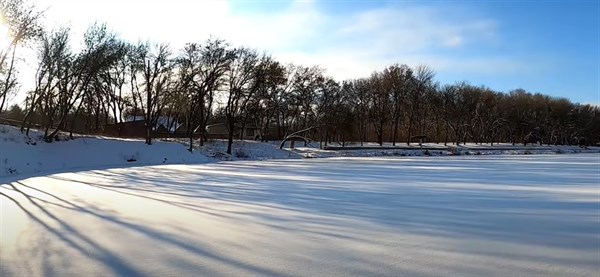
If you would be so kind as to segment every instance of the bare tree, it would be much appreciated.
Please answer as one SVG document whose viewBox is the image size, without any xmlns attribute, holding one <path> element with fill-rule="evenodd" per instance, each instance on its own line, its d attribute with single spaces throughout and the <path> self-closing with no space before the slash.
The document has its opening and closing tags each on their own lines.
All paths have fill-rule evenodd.
<svg viewBox="0 0 600 277">
<path fill-rule="evenodd" d="M 423 135 L 423 121 L 419 120 L 423 118 L 422 114 L 424 105 L 424 98 L 433 86 L 433 80 L 435 73 L 430 67 L 421 65 L 414 70 L 414 88 L 409 91 L 407 114 L 408 125 L 407 130 L 408 131 L 407 138 L 407 145 L 410 145 L 411 138 L 413 134 L 414 125 L 418 124 L 420 135 Z"/>
<path fill-rule="evenodd" d="M 297 118 L 296 122 L 298 126 L 297 129 L 305 129 L 316 124 L 316 117 L 315 115 L 318 90 L 323 87 L 324 80 L 322 68 L 317 67 L 299 67 L 296 71 L 294 78 L 293 89 Z"/>
<path fill-rule="evenodd" d="M 172 62 L 170 58 L 171 53 L 168 45 L 164 44 L 151 44 L 145 49 L 148 51 L 141 51 L 139 57 L 144 65 L 142 73 L 145 96 L 146 101 L 145 106 L 145 115 L 144 117 L 146 129 L 146 144 L 152 144 L 152 136 L 158 119 L 161 114 L 162 108 L 161 101 L 165 94 L 169 92 L 169 87 L 171 84 L 171 77 Z"/>
<path fill-rule="evenodd" d="M 405 65 L 392 65 L 384 70 L 383 75 L 383 80 L 385 88 L 390 94 L 392 114 L 392 145 L 396 146 L 396 142 L 399 125 L 403 117 L 402 109 L 405 99 L 410 92 L 414 89 L 413 72 L 411 68 Z"/>
<path fill-rule="evenodd" d="M 319 123 L 323 126 L 320 130 L 320 142 L 326 145 L 333 140 L 341 141 L 345 140 L 339 136 L 343 136 L 342 132 L 337 132 L 344 127 L 345 118 L 349 115 L 345 114 L 344 105 L 347 100 L 348 95 L 343 93 L 339 84 L 333 78 L 327 77 L 321 85 L 322 87 L 318 90 L 317 99 L 316 119 L 314 121 Z"/>
<path fill-rule="evenodd" d="M 36 7 L 24 0 L 0 0 L 0 12 L 3 16 L 8 28 L 8 34 L 11 39 L 9 43 L 0 49 L 0 113 L 2 113 L 4 106 L 12 95 L 16 94 L 17 88 L 15 61 L 17 49 L 20 44 L 39 35 L 41 30 L 39 23 L 39 19 L 43 13 L 36 11 Z"/>
<path fill-rule="evenodd" d="M 383 145 L 384 129 L 390 118 L 390 96 L 384 83 L 383 76 L 381 73 L 373 73 L 368 81 L 369 94 L 372 100 L 369 109 L 369 117 L 376 133 L 377 141 L 380 145 Z"/>
<path fill-rule="evenodd" d="M 105 26 L 98 24 L 94 24 L 88 29 L 84 35 L 84 48 L 82 52 L 76 55 L 70 60 L 65 57 L 63 66 L 59 67 L 59 78 L 57 87 L 59 98 L 56 126 L 53 132 L 45 136 L 46 141 L 52 141 L 58 132 L 65 128 L 65 120 L 74 107 L 81 99 L 84 94 L 89 91 L 89 85 L 98 75 L 104 69 L 111 66 L 117 60 L 118 56 L 110 46 L 114 43 L 115 38 L 113 34 L 107 32 Z"/>
<path fill-rule="evenodd" d="M 193 138 L 198 132 L 200 136 L 200 145 L 202 145 L 206 139 L 205 134 L 205 128 L 212 112 L 216 92 L 222 86 L 224 79 L 224 75 L 230 64 L 234 56 L 232 51 L 228 49 L 228 45 L 223 40 L 211 38 L 202 45 L 191 43 L 187 44 L 178 58 L 179 71 L 178 78 L 178 90 L 186 95 L 184 98 L 188 101 L 186 106 L 186 131 L 189 138 L 189 151 L 193 151 Z"/>
<path fill-rule="evenodd" d="M 20 130 L 25 131 L 28 136 L 31 125 L 30 120 L 32 116 L 36 112 L 42 116 L 45 127 L 45 135 L 47 136 L 49 128 L 52 126 L 56 111 L 55 107 L 57 98 L 59 91 L 60 79 L 64 73 L 67 61 L 72 59 L 72 55 L 68 46 L 69 42 L 69 29 L 62 29 L 49 33 L 42 34 L 38 51 L 38 67 L 36 71 L 36 80 L 35 89 L 29 93 L 28 99 L 29 105 Z"/>
<path fill-rule="evenodd" d="M 104 84 L 105 91 L 104 92 L 106 106 L 109 106 L 113 117 L 114 123 L 118 123 L 123 122 L 123 113 L 125 110 L 127 102 L 124 91 L 127 80 L 129 63 L 130 61 L 127 57 L 132 48 L 130 44 L 120 40 L 115 40 L 110 46 L 115 55 L 115 62 L 109 67 L 100 72 L 99 78 Z"/>
<path fill-rule="evenodd" d="M 342 85 L 342 91 L 348 95 L 351 112 L 356 119 L 356 127 L 361 147 L 367 139 L 367 130 L 369 119 L 369 108 L 371 100 L 368 91 L 368 81 L 365 79 L 359 79 L 355 80 L 345 81 Z"/>
<path fill-rule="evenodd" d="M 281 97 L 286 93 L 286 84 L 288 84 L 286 76 L 286 68 L 278 62 L 270 59 L 264 64 L 265 76 L 265 83 L 259 91 L 255 102 L 255 107 L 257 126 L 260 126 L 260 136 L 262 141 L 266 141 L 270 134 L 272 122 L 277 122 L 278 130 L 280 132 L 279 108 L 281 107 L 285 97 Z"/>
<path fill-rule="evenodd" d="M 2 78 L 0 81 L 0 115 L 4 109 L 4 106 L 7 100 L 12 96 L 16 94 L 18 87 L 16 76 L 17 72 L 15 66 L 16 50 L 16 46 L 12 51 L 11 58 L 8 67 L 0 66 L 0 78 Z"/>
<path fill-rule="evenodd" d="M 25 0 L 0 0 L 0 13 L 3 15 L 9 29 L 9 36 L 11 39 L 10 43 L 3 49 L 0 49 L 0 68 L 4 65 L 6 60 L 20 43 L 36 36 L 41 32 L 41 28 L 39 25 L 39 20 L 43 13 L 36 11 L 35 5 L 30 4 Z"/>
<path fill-rule="evenodd" d="M 258 90 L 257 75 L 258 69 L 261 59 L 258 53 L 254 50 L 246 48 L 239 48 L 234 50 L 235 57 L 232 63 L 230 64 L 229 69 L 225 75 L 227 84 L 226 104 L 224 108 L 224 112 L 227 120 L 228 136 L 228 142 L 227 153 L 231 155 L 234 134 L 236 129 L 236 124 L 245 110 L 247 104 Z"/>
</svg>

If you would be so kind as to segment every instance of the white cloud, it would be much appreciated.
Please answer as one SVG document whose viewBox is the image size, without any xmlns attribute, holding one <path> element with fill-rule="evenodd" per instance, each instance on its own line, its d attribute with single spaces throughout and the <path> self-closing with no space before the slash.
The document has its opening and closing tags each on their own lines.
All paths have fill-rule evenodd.
<svg viewBox="0 0 600 277">
<path fill-rule="evenodd" d="M 243 37 L 240 42 L 268 50 L 277 58 L 285 62 L 292 62 L 308 65 L 321 65 L 332 76 L 340 79 L 362 77 L 393 63 L 405 63 L 411 65 L 427 64 L 439 71 L 446 71 L 483 74 L 514 73 L 524 70 L 527 65 L 521 62 L 504 57 L 491 57 L 480 55 L 464 59 L 447 52 L 444 56 L 440 51 L 464 50 L 468 47 L 486 45 L 495 41 L 497 24 L 492 20 L 459 14 L 445 17 L 445 11 L 432 7 L 393 7 L 367 10 L 351 14 L 327 14 L 319 10 L 315 3 L 302 2 L 293 5 L 277 14 L 259 13 L 240 15 L 237 19 L 247 29 L 258 30 L 254 32 L 241 31 L 245 36 L 235 32 L 228 33 L 233 37 Z"/>
<path fill-rule="evenodd" d="M 450 37 L 443 41 L 443 46 L 451 48 L 459 47 L 463 45 L 464 42 L 462 37 L 457 35 L 456 36 Z"/>
<path fill-rule="evenodd" d="M 384 9 L 378 9 L 362 12 L 350 18 L 345 19 L 346 26 L 340 30 L 340 34 L 347 36 L 352 36 L 377 47 L 379 51 L 395 51 L 412 52 L 423 51 L 448 46 L 456 47 L 465 44 L 469 39 L 478 40 L 491 38 L 495 31 L 495 22 L 485 19 L 464 19 L 460 17 L 449 15 L 439 8 L 433 7 L 391 7 Z"/>
<path fill-rule="evenodd" d="M 405 63 L 410 65 L 427 64 L 439 71 L 448 71 L 483 74 L 513 73 L 524 70 L 527 65 L 508 57 L 479 55 L 469 55 L 470 59 L 463 59 L 453 51 L 465 51 L 471 47 L 484 47 L 495 42 L 498 23 L 486 18 L 479 17 L 472 11 L 450 10 L 436 6 L 398 5 L 337 14 L 321 10 L 317 1 L 295 1 L 276 11 L 254 10 L 250 12 L 234 9 L 236 1 L 215 0 L 209 1 L 173 0 L 169 1 L 115 0 L 100 1 L 46 0 L 43 6 L 52 6 L 47 13 L 47 21 L 59 24 L 70 22 L 75 32 L 74 37 L 80 36 L 93 20 L 106 21 L 110 27 L 127 39 L 133 41 L 149 39 L 160 42 L 169 42 L 175 50 L 187 42 L 202 42 L 211 35 L 225 39 L 235 46 L 244 45 L 266 51 L 285 62 L 293 62 L 306 65 L 320 65 L 336 78 L 349 78 L 362 77 L 393 63 Z"/>
</svg>

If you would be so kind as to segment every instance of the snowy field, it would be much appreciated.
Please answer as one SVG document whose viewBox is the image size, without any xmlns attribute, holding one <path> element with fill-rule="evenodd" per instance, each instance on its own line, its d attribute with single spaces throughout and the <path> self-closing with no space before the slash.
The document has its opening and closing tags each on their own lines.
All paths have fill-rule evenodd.
<svg viewBox="0 0 600 277">
<path fill-rule="evenodd" d="M 15 181 L 0 182 L 0 276 L 201 276 L 206 275 L 347 276 L 449 276 L 598 276 L 600 272 L 600 156 L 596 154 L 572 155 L 486 156 L 387 158 L 346 158 L 224 162 L 199 165 L 169 165 L 97 170 L 58 174 Z"/>
</svg>

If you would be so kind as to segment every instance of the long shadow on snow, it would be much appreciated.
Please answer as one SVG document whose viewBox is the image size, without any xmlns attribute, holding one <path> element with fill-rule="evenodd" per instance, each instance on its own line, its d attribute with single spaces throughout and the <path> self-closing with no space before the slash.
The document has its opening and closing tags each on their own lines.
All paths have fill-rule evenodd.
<svg viewBox="0 0 600 277">
<path fill-rule="evenodd" d="M 277 161 L 260 164 L 249 162 L 223 163 L 198 166 L 174 166 L 154 167 L 150 170 L 112 170 L 85 172 L 79 174 L 103 180 L 96 184 L 61 175 L 51 177 L 169 204 L 203 213 L 210 213 L 203 201 L 214 200 L 234 204 L 255 205 L 273 209 L 282 209 L 334 218 L 344 218 L 380 224 L 397 230 L 444 237 L 469 238 L 571 249 L 597 250 L 600 240 L 600 220 L 597 215 L 598 203 L 594 201 L 581 201 L 559 196 L 548 188 L 569 188 L 569 184 L 575 180 L 585 186 L 597 186 L 598 175 L 574 176 L 547 171 L 549 166 L 559 167 L 569 165 L 549 158 L 545 162 L 521 157 L 509 158 L 504 160 L 484 159 L 461 159 L 453 164 L 440 159 L 441 164 L 422 159 L 374 159 L 361 163 L 330 160 L 299 160 L 292 163 Z M 198 255 L 214 255 L 195 246 L 186 245 L 184 241 L 166 236 L 146 227 L 125 222 L 79 206 L 80 210 Z M 252 212 L 243 217 L 286 231 L 294 231 L 292 222 L 324 223 L 309 217 L 285 218 L 263 212 Z M 322 231 L 323 235 L 353 240 L 353 236 L 333 231 Z M 582 162 L 575 171 L 594 172 L 597 166 Z M 238 267 L 249 266 L 225 257 L 211 257 Z M 193 203 L 164 200 L 164 196 L 173 196 L 188 199 Z M 580 262 L 582 266 L 597 266 L 572 258 L 566 257 L 558 262 Z M 249 267 L 249 271 L 261 274 L 282 274 Z M 530 260 L 535 258 L 522 253 L 514 254 Z M 223 216 L 225 212 L 214 210 L 212 215 Z M 491 249 L 485 255 L 502 255 Z"/>
<path fill-rule="evenodd" d="M 140 190 L 160 194 L 173 194 L 184 197 L 202 198 L 314 213 L 337 217 L 344 217 L 373 222 L 417 233 L 428 233 L 439 236 L 467 237 L 577 249 L 596 249 L 600 240 L 597 212 L 598 203 L 559 199 L 553 193 L 534 189 L 539 186 L 548 188 L 566 186 L 576 177 L 565 174 L 559 175 L 543 172 L 553 160 L 541 162 L 520 157 L 502 162 L 492 159 L 462 159 L 460 164 L 444 164 L 442 170 L 426 161 L 417 159 L 394 163 L 394 159 L 375 159 L 367 163 L 358 164 L 344 163 L 344 168 L 330 168 L 330 161 L 294 161 L 302 166 L 290 166 L 283 162 L 267 162 L 265 166 L 252 163 L 234 163 L 189 167 L 157 167 L 152 172 L 140 171 L 121 173 L 117 170 L 105 171 L 103 177 L 123 186 L 114 189 L 121 192 Z M 593 177 L 577 181 L 582 184 L 597 186 Z M 595 165 L 581 164 L 584 169 Z M 106 185 L 93 185 L 110 188 Z"/>
<path fill-rule="evenodd" d="M 80 252 L 83 255 L 88 256 L 107 266 L 117 276 L 146 276 L 143 272 L 128 265 L 127 261 L 118 257 L 116 253 L 112 253 L 89 237 L 77 231 L 74 227 L 58 217 L 44 207 L 50 205 L 90 215 L 143 235 L 151 239 L 186 251 L 196 256 L 200 259 L 212 259 L 226 264 L 234 268 L 239 268 L 251 273 L 264 276 L 287 276 L 282 272 L 278 272 L 241 262 L 232 257 L 223 256 L 197 245 L 190 244 L 186 241 L 171 234 L 162 233 L 150 227 L 125 221 L 108 213 L 104 214 L 102 210 L 91 205 L 79 205 L 37 188 L 25 184 L 21 182 L 15 182 L 7 187 L 23 196 L 44 215 L 59 224 L 61 228 L 57 229 L 49 225 L 32 211 L 28 209 L 16 199 L 0 191 L 0 195 L 16 204 L 30 218 L 59 239 Z M 15 184 L 44 194 L 64 204 L 60 205 L 29 194 L 17 188 Z M 191 208 L 186 205 L 169 202 L 169 204 L 176 205 L 188 209 L 192 209 L 198 212 L 208 213 L 204 206 L 202 210 Z M 44 276 L 52 276 L 52 272 L 45 272 Z M 78 244 L 77 240 L 82 240 L 86 245 Z M 155 198 L 148 198 L 155 201 L 165 201 Z"/>
<path fill-rule="evenodd" d="M 28 202 L 32 204 L 41 212 L 55 223 L 59 223 L 60 229 L 51 226 L 39 217 L 33 212 L 24 207 L 18 200 L 0 191 L 0 195 L 16 204 L 30 218 L 56 237 L 78 251 L 83 255 L 89 256 L 98 261 L 106 265 L 118 275 L 137 276 L 141 275 L 138 270 L 130 266 L 115 254 L 111 253 L 90 238 L 80 233 L 71 225 L 51 213 L 41 204 L 37 202 L 39 200 L 23 192 L 11 184 L 10 188 L 26 198 Z M 53 272 L 44 272 L 44 276 L 53 276 Z M 77 240 L 82 240 L 84 244 L 77 242 Z M 62 232 L 67 231 L 68 233 Z"/>
</svg>

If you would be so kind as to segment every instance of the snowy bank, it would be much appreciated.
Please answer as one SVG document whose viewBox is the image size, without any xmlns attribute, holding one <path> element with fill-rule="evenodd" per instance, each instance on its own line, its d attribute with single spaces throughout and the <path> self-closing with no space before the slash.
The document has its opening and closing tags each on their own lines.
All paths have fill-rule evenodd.
<svg viewBox="0 0 600 277">
<path fill-rule="evenodd" d="M 381 148 L 378 144 L 370 143 L 365 143 L 364 147 L 356 147 L 359 145 L 351 144 L 347 147 L 335 146 L 337 147 L 323 147 L 326 149 L 321 149 L 314 143 L 305 147 L 298 147 L 291 150 L 304 157 L 311 158 L 342 157 L 374 157 L 397 156 L 401 157 L 406 156 L 441 156 L 496 155 L 520 155 L 543 154 L 568 154 L 591 153 L 600 153 L 600 147 L 587 147 L 556 145 L 549 146 L 531 145 L 526 146 L 518 145 L 513 145 L 509 143 L 495 144 L 494 146 L 469 143 L 459 146 L 448 144 L 448 147 L 441 144 L 430 143 L 424 144 L 422 148 L 417 144 L 396 146 L 389 144 L 384 144 Z"/>
<path fill-rule="evenodd" d="M 130 140 L 95 137 L 78 137 L 73 140 L 58 141 L 51 143 L 46 143 L 41 140 L 42 133 L 31 130 L 29 138 L 16 127 L 0 125 L 0 178 L 11 176 L 29 176 L 44 172 L 51 172 L 72 171 L 72 169 L 99 169 L 117 167 L 147 165 L 193 163 L 201 163 L 215 160 L 201 153 L 191 153 L 181 144 L 156 141 L 151 145 L 147 145 L 141 140 Z"/>
<path fill-rule="evenodd" d="M 294 148 L 289 148 L 288 142 L 283 149 L 279 149 L 280 141 L 259 142 L 255 141 L 234 141 L 231 155 L 226 154 L 227 140 L 210 140 L 202 146 L 197 145 L 194 150 L 223 161 L 242 160 L 258 160 L 281 159 L 351 157 L 384 157 L 425 156 L 453 156 L 486 155 L 520 155 L 543 154 L 568 154 L 591 153 L 600 153 L 600 147 L 587 147 L 556 145 L 543 145 L 531 144 L 524 146 L 519 144 L 515 145 L 508 143 L 497 143 L 492 146 L 484 144 L 483 145 L 472 143 L 462 144 L 458 146 L 449 144 L 445 146 L 441 143 L 425 143 L 422 148 L 417 144 L 407 145 L 399 142 L 396 147 L 386 142 L 382 147 L 375 143 L 365 143 L 362 147 L 357 143 L 349 143 L 344 147 L 336 144 L 327 146 L 314 142 L 306 144 L 298 142 Z M 188 145 L 188 140 L 172 139 L 173 141 Z"/>
<path fill-rule="evenodd" d="M 305 156 L 288 149 L 279 149 L 277 145 L 273 143 L 264 143 L 257 141 L 234 141 L 232 149 L 232 155 L 226 155 L 227 144 L 227 140 L 211 140 L 203 146 L 196 147 L 196 150 L 210 157 L 220 158 L 224 160 L 255 160 L 278 159 L 291 159 L 304 158 Z"/>
<path fill-rule="evenodd" d="M 15 177 L 23 178 L 46 173 L 68 172 L 77 169 L 99 169 L 148 165 L 171 164 L 190 164 L 219 161 L 244 160 L 292 159 L 307 158 L 406 156 L 436 156 L 481 155 L 558 154 L 585 153 L 600 153 L 600 147 L 583 148 L 575 146 L 548 146 L 530 145 L 525 147 L 508 144 L 496 144 L 492 147 L 484 145 L 469 144 L 457 146 L 429 143 L 424 145 L 422 150 L 416 143 L 408 147 L 403 144 L 395 148 L 386 143 L 383 148 L 373 143 L 365 143 L 366 149 L 355 149 L 323 150 L 318 143 L 313 142 L 305 146 L 301 143 L 296 143 L 300 147 L 279 149 L 279 142 L 234 141 L 232 155 L 226 154 L 227 142 L 223 140 L 211 140 L 200 146 L 195 142 L 194 154 L 187 151 L 187 139 L 169 139 L 165 141 L 155 140 L 152 145 L 146 145 L 143 140 L 101 137 L 79 136 L 69 141 L 66 136 L 60 135 L 61 140 L 51 143 L 42 142 L 42 132 L 32 130 L 29 137 L 23 135 L 17 127 L 0 125 L 0 178 Z M 356 144 L 347 144 L 351 147 L 360 146 Z"/>
</svg>

